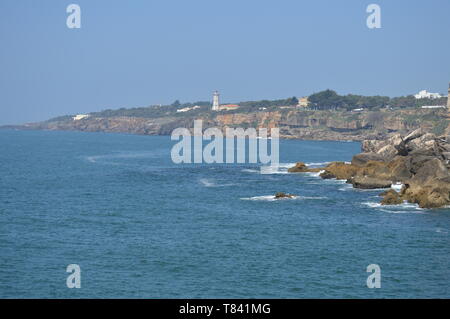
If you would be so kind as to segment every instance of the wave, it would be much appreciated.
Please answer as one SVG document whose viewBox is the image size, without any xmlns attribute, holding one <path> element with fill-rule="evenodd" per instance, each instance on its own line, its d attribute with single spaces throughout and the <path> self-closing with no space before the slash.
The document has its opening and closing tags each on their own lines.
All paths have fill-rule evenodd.
<svg viewBox="0 0 450 319">
<path fill-rule="evenodd" d="M 294 166 L 296 164 L 287 164 L 281 165 L 281 164 L 277 166 L 261 166 L 260 169 L 260 174 L 269 174 L 267 175 L 276 174 L 289 174 L 288 169 L 289 168 Z"/>
<path fill-rule="evenodd" d="M 203 186 L 208 187 L 224 187 L 231 186 L 236 185 L 231 183 L 227 184 L 218 184 L 214 181 L 210 179 L 202 178 L 198 180 Z"/>
<path fill-rule="evenodd" d="M 325 171 L 323 170 L 322 170 L 318 172 L 308 172 L 304 173 L 305 175 L 313 177 L 320 177 L 320 173 L 321 174 Z"/>
<path fill-rule="evenodd" d="M 314 166 L 318 167 L 322 166 L 325 166 L 331 163 L 332 162 L 312 162 L 310 163 L 305 163 L 305 165 L 309 166 L 307 167 Z"/>
<path fill-rule="evenodd" d="M 341 191 L 346 191 L 353 190 L 353 186 L 352 184 L 348 184 L 344 186 L 339 188 L 338 190 Z"/>
<path fill-rule="evenodd" d="M 260 171 L 256 169 L 242 169 L 241 172 L 250 173 L 260 173 Z"/>
<path fill-rule="evenodd" d="M 260 201 L 271 201 L 290 200 L 316 200 L 325 199 L 328 197 L 319 197 L 299 196 L 294 196 L 290 198 L 278 198 L 278 199 L 273 195 L 264 195 L 260 196 L 256 196 L 252 197 L 240 198 L 241 200 Z"/>
<path fill-rule="evenodd" d="M 100 162 L 104 164 L 118 164 L 114 162 L 109 161 L 111 160 L 118 159 L 123 159 L 146 158 L 153 158 L 156 156 L 158 156 L 158 152 L 154 151 L 138 151 L 124 152 L 120 152 L 113 154 L 95 155 L 89 156 L 85 156 L 84 159 L 91 163 L 96 163 Z"/>
<path fill-rule="evenodd" d="M 362 204 L 371 208 L 374 208 L 380 211 L 396 214 L 417 213 L 425 213 L 423 208 L 421 208 L 416 204 L 409 203 L 405 201 L 403 204 L 395 205 L 382 205 L 381 203 L 375 202 L 366 202 L 362 203 Z"/>
<path fill-rule="evenodd" d="M 239 198 L 242 200 L 261 201 L 276 201 L 277 199 L 272 195 L 266 195 L 264 196 L 257 196 L 245 198 Z M 294 199 L 296 198 L 292 198 L 290 199 Z"/>
</svg>

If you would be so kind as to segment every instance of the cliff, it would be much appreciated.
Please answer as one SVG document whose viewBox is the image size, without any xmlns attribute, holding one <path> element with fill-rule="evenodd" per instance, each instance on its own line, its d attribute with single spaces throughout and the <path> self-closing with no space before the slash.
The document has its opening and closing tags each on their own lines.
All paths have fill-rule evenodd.
<svg viewBox="0 0 450 319">
<path fill-rule="evenodd" d="M 68 116 L 63 118 L 37 123 L 32 123 L 16 127 L 24 129 L 63 130 L 72 130 L 94 132 L 116 132 L 149 135 L 170 135 L 173 129 L 180 127 L 192 128 L 194 120 L 199 119 L 203 120 L 203 128 L 218 127 L 222 129 L 229 127 L 280 128 L 280 137 L 317 140 L 350 140 L 379 139 L 395 133 L 404 133 L 419 128 L 441 135 L 450 133 L 447 110 L 433 110 L 415 109 L 368 111 L 361 112 L 304 110 L 293 108 L 280 109 L 268 112 L 258 111 L 245 113 L 241 112 L 214 112 L 204 111 L 195 115 L 181 114 L 170 114 L 166 116 L 152 118 L 123 116 L 119 117 L 102 117 L 94 114 L 81 120 L 74 120 Z"/>
</svg>

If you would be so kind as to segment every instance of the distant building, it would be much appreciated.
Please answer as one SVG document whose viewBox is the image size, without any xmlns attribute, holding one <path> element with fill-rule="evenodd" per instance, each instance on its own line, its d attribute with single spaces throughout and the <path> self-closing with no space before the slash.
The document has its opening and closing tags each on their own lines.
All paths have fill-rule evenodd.
<svg viewBox="0 0 450 319">
<path fill-rule="evenodd" d="M 442 96 L 441 94 L 437 93 L 431 93 L 425 90 L 423 90 L 418 93 L 419 94 L 414 95 L 416 99 L 420 99 L 427 98 L 434 99 L 441 98 Z"/>
<path fill-rule="evenodd" d="M 308 107 L 309 101 L 308 102 L 308 97 L 304 97 L 300 98 L 297 106 L 300 107 Z"/>
<path fill-rule="evenodd" d="M 230 104 L 220 105 L 219 97 L 220 95 L 218 91 L 214 91 L 213 94 L 213 101 L 212 110 L 215 111 L 224 111 L 235 110 L 239 108 L 240 106 L 236 104 Z"/>
<path fill-rule="evenodd" d="M 213 101 L 212 110 L 215 111 L 219 111 L 220 106 L 219 97 L 219 93 L 218 91 L 214 91 L 213 94 Z"/>
<path fill-rule="evenodd" d="M 425 109 L 437 109 L 444 108 L 445 110 L 446 106 L 442 105 L 435 105 L 433 106 L 423 106 L 420 108 Z"/>
<path fill-rule="evenodd" d="M 83 119 L 89 117 L 89 115 L 87 114 L 79 114 L 73 117 L 74 122 L 75 121 Z"/>
<path fill-rule="evenodd" d="M 219 106 L 219 110 L 226 110 L 224 111 L 234 110 L 238 109 L 240 106 L 236 104 L 224 104 L 226 105 L 221 105 Z"/>
<path fill-rule="evenodd" d="M 186 112 L 200 108 L 200 106 L 196 105 L 197 106 L 189 107 L 184 107 L 186 108 L 179 109 L 176 111 L 177 113 L 182 112 Z"/>
</svg>

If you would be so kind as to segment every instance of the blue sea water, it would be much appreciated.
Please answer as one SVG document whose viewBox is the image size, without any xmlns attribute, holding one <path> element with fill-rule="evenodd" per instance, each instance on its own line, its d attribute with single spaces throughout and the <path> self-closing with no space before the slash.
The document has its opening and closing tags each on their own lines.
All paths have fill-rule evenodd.
<svg viewBox="0 0 450 319">
<path fill-rule="evenodd" d="M 334 160 L 349 161 L 360 149 L 360 143 L 282 140 L 279 147 L 283 171 L 271 174 L 261 174 L 257 164 L 212 165 L 203 164 L 177 165 L 172 163 L 169 153 L 174 142 L 168 137 L 141 136 L 118 134 L 3 130 L 0 136 L 0 298 L 83 298 L 87 297 L 154 298 L 386 298 L 450 298 L 450 209 L 422 210 L 413 205 L 394 207 L 379 207 L 378 191 L 353 190 L 341 182 L 321 179 L 313 174 L 286 174 L 286 167 L 298 161 L 317 165 Z M 81 268 L 81 289 L 69 289 L 66 285 L 66 266 L 77 263 Z M 381 289 L 368 289 L 366 267 L 377 263 L 381 269 Z M 297 194 L 298 198 L 274 201 L 271 196 L 279 191 Z"/>
</svg>

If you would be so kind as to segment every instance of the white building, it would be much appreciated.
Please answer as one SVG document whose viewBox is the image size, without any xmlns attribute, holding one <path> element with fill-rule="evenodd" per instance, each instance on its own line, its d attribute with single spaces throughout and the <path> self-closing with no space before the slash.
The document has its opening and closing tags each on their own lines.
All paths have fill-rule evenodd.
<svg viewBox="0 0 450 319">
<path fill-rule="evenodd" d="M 214 111 L 218 111 L 220 110 L 219 93 L 218 91 L 214 91 L 213 94 L 213 101 L 212 110 Z"/>
<path fill-rule="evenodd" d="M 179 113 L 182 112 L 186 112 L 200 108 L 200 106 L 196 105 L 197 106 L 182 108 L 183 109 L 179 109 L 175 112 Z"/>
<path fill-rule="evenodd" d="M 87 114 L 79 114 L 73 117 L 74 122 L 75 121 L 83 119 L 89 117 L 89 115 Z"/>
<path fill-rule="evenodd" d="M 425 90 L 423 90 L 418 93 L 419 94 L 414 95 L 416 99 L 430 98 L 433 99 L 441 98 L 443 96 L 438 93 L 432 93 Z"/>
<path fill-rule="evenodd" d="M 443 105 L 436 105 L 434 106 L 423 106 L 420 108 L 425 109 L 438 109 L 442 108 L 444 109 L 447 107 Z"/>
</svg>

